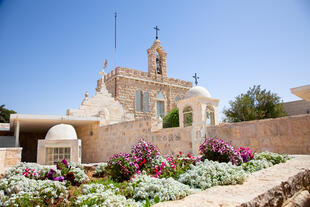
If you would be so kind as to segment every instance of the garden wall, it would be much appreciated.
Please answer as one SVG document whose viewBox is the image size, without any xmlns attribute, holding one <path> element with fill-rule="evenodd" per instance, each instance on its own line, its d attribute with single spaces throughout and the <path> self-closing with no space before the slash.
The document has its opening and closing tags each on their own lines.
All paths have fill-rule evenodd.
<svg viewBox="0 0 310 207">
<path fill-rule="evenodd" d="M 271 151 L 280 153 L 295 154 L 310 154 L 310 115 L 298 115 L 296 116 L 291 116 L 274 119 L 268 119 L 244 122 L 225 124 L 209 127 L 207 129 L 207 137 L 219 137 L 237 147 L 241 146 L 245 146 L 249 147 L 257 152 L 266 151 Z"/>
<path fill-rule="evenodd" d="M 143 138 L 147 141 L 150 141 L 160 149 L 162 153 L 170 153 L 175 154 L 180 151 L 185 152 L 191 152 L 191 146 L 192 148 L 190 137 L 191 131 L 191 127 L 183 128 L 184 129 L 177 128 L 163 129 L 156 131 L 151 131 L 151 119 L 141 119 L 143 120 L 130 121 L 102 127 L 90 126 L 77 129 L 78 136 L 82 139 L 82 163 L 95 162 L 101 162 L 106 161 L 114 154 L 122 152 L 130 152 L 131 146 L 137 143 L 139 139 Z M 92 133 L 88 132 L 92 131 Z"/>
<path fill-rule="evenodd" d="M 137 143 L 139 139 L 143 138 L 157 146 L 163 154 L 170 153 L 175 154 L 181 151 L 184 153 L 192 152 L 193 145 L 198 147 L 200 145 L 193 144 L 191 140 L 196 140 L 192 131 L 192 127 L 180 128 L 159 129 L 155 131 L 152 127 L 153 122 L 149 119 L 143 119 L 141 120 L 131 121 L 100 127 L 96 124 L 76 128 L 78 137 L 82 139 L 82 162 L 87 163 L 102 162 L 106 161 L 114 154 L 122 152 L 130 152 L 131 146 Z M 230 143 L 235 147 L 244 146 L 249 147 L 257 152 L 265 151 L 269 151 L 292 154 L 310 154 L 310 115 L 300 115 L 273 119 L 269 119 L 237 123 L 223 124 L 207 127 L 207 132 L 206 137 L 219 137 Z M 198 143 L 203 141 L 199 139 Z"/>
<path fill-rule="evenodd" d="M 21 160 L 21 156 L 22 148 L 0 148 L 0 174 L 4 173 L 7 168 L 8 170 L 8 168 L 18 164 Z"/>
</svg>

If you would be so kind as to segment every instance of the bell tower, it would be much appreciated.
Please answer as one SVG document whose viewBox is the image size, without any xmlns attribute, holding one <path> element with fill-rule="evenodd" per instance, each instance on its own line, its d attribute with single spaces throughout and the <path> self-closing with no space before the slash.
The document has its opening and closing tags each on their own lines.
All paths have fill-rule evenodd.
<svg viewBox="0 0 310 207">
<path fill-rule="evenodd" d="M 167 54 L 164 50 L 160 44 L 160 40 L 156 39 L 151 47 L 147 50 L 148 56 L 148 75 L 153 78 L 157 80 L 164 80 L 166 77 L 167 79 Z"/>
</svg>

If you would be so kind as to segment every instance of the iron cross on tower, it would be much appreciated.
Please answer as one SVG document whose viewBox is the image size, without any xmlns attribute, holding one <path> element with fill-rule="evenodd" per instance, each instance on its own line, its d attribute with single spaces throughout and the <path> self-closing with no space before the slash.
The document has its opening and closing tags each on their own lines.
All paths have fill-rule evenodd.
<svg viewBox="0 0 310 207">
<path fill-rule="evenodd" d="M 156 39 L 158 39 L 158 31 L 161 30 L 157 27 L 159 26 L 155 26 L 154 28 L 156 31 Z"/>
<path fill-rule="evenodd" d="M 199 77 L 198 78 L 197 73 L 195 73 L 195 76 L 191 76 L 195 79 L 195 85 L 197 86 L 198 85 L 198 81 Z"/>
</svg>

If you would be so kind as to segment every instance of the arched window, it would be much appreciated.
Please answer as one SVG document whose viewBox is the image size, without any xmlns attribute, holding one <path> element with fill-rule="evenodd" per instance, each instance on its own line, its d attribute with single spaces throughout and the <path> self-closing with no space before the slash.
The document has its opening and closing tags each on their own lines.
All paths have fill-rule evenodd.
<svg viewBox="0 0 310 207">
<path fill-rule="evenodd" d="M 164 104 L 165 98 L 162 92 L 159 92 L 157 95 L 156 99 L 157 97 L 156 105 L 157 113 L 157 117 L 158 116 L 163 118 L 165 113 L 164 108 Z"/>
<path fill-rule="evenodd" d="M 193 117 L 192 108 L 189 106 L 188 106 L 184 108 L 183 113 L 183 123 L 184 127 L 191 126 L 192 126 Z"/>
<path fill-rule="evenodd" d="M 144 95 L 144 112 L 149 112 L 149 92 L 145 92 Z"/>
<path fill-rule="evenodd" d="M 137 90 L 136 93 L 136 110 L 137 112 L 141 112 L 142 110 L 143 101 L 142 100 L 142 92 L 141 90 Z"/>
<path fill-rule="evenodd" d="M 209 125 L 215 125 L 214 109 L 212 106 L 207 106 L 206 109 L 206 124 Z"/>
<path fill-rule="evenodd" d="M 160 57 L 156 51 L 156 73 L 158 74 L 162 74 L 161 61 Z"/>
<path fill-rule="evenodd" d="M 176 102 L 182 99 L 180 97 L 178 94 L 175 99 Z"/>
</svg>

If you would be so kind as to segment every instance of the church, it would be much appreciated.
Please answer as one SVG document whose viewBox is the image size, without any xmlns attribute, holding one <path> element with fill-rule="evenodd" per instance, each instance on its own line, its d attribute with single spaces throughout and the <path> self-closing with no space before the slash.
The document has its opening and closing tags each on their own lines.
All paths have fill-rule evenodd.
<svg viewBox="0 0 310 207">
<path fill-rule="evenodd" d="M 97 82 L 95 95 L 88 97 L 87 91 L 79 108 L 67 110 L 66 115 L 57 116 L 53 115 L 11 114 L 10 123 L 0 125 L 0 149 L 5 152 L 0 160 L 8 160 L 3 169 L 20 161 L 35 162 L 42 164 L 54 164 L 65 158 L 70 161 L 88 163 L 107 161 L 113 154 L 121 152 L 129 152 L 132 145 L 142 138 L 151 142 L 160 148 L 163 153 L 176 153 L 180 151 L 187 153 L 197 153 L 198 145 L 206 134 L 206 126 L 218 125 L 218 106 L 219 100 L 211 97 L 210 93 L 205 88 L 198 86 L 192 88 L 192 82 L 167 77 L 167 52 L 162 48 L 160 40 L 156 39 L 148 50 L 147 48 L 148 68 L 147 72 L 123 67 L 117 67 L 109 73 L 105 74 L 106 63 Z M 162 118 L 174 108 L 179 108 L 179 115 L 180 127 L 162 129 Z M 13 158 L 8 158 L 9 154 Z"/>
<path fill-rule="evenodd" d="M 109 73 L 105 74 L 104 69 L 100 74 L 102 77 L 97 82 L 96 92 L 100 92 L 102 87 L 106 87 L 107 91 L 111 94 L 115 101 L 119 102 L 122 106 L 124 111 L 127 115 L 132 114 L 134 119 L 137 119 L 149 117 L 159 117 L 163 118 L 171 109 L 176 108 L 176 102 L 182 99 L 187 91 L 192 87 L 192 82 L 167 77 L 167 53 L 161 45 L 160 40 L 156 39 L 151 47 L 147 49 L 148 67 L 148 72 L 122 67 L 117 67 Z M 67 111 L 67 115 L 71 115 L 100 116 L 100 114 L 95 114 L 87 109 L 87 104 L 89 104 L 87 93 L 80 109 L 82 110 L 74 110 L 70 109 Z M 102 112 L 106 117 L 108 112 Z M 97 99 L 96 95 L 91 99 Z"/>
</svg>

